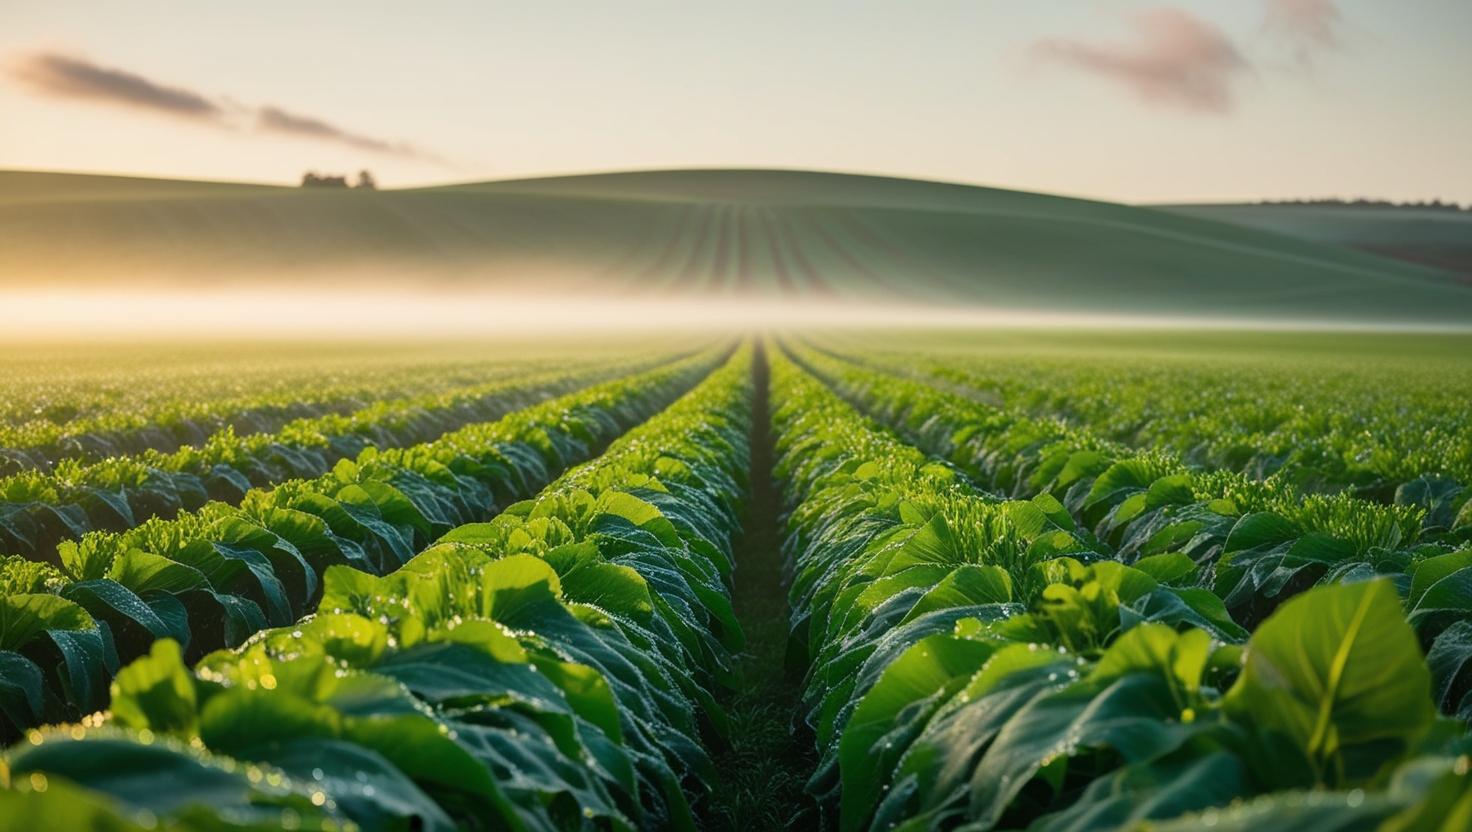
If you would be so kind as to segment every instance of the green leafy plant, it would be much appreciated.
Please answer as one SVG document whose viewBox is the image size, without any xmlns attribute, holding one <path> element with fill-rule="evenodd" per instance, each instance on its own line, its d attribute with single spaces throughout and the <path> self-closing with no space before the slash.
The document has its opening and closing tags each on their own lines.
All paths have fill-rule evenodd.
<svg viewBox="0 0 1472 832">
<path fill-rule="evenodd" d="M 49 589 L 86 609 L 99 624 L 99 649 L 86 648 L 87 681 L 101 692 L 87 696 L 62 696 L 67 682 L 57 674 L 40 674 L 57 695 L 40 697 L 40 710 L 16 709 L 17 718 L 2 727 L 10 738 L 30 725 L 79 717 L 106 703 L 106 681 L 120 664 L 141 655 L 160 637 L 178 640 L 191 662 L 213 650 L 238 645 L 260 630 L 286 625 L 317 608 L 328 569 L 345 564 L 373 574 L 391 573 L 452 528 L 496 514 L 499 507 L 532 494 L 559 472 L 587 458 L 619 434 L 655 413 L 692 385 L 718 361 L 722 351 L 703 354 L 524 409 L 495 422 L 467 426 L 426 445 L 383 451 L 367 447 L 355 461 L 341 460 L 331 473 L 314 480 L 286 482 L 269 491 L 252 490 L 238 508 L 217 502 L 170 520 L 156 519 L 121 534 L 94 533 L 60 548 L 62 574 Z M 41 660 L 41 668 L 54 664 L 54 657 L 22 653 L 13 663 Z M 3 570 L 27 570 L 22 561 L 6 560 Z M 25 673 L 33 681 L 40 669 Z"/>
<path fill-rule="evenodd" d="M 292 625 L 259 633 L 238 649 L 211 653 L 190 672 L 178 644 L 165 639 L 116 675 L 111 715 L 58 731 L 36 733 L 6 756 L 10 778 L 21 783 L 59 781 L 62 800 L 85 788 L 78 803 L 37 800 L 34 793 L 0 793 L 16 817 L 49 822 L 86 811 L 122 824 L 143 815 L 187 828 L 205 821 L 358 825 L 370 829 L 483 827 L 534 830 L 695 829 L 690 799 L 718 778 L 703 749 L 702 725 L 724 725 L 712 688 L 731 683 L 729 650 L 740 648 L 742 634 L 729 609 L 730 547 L 747 483 L 751 351 L 746 350 L 664 412 L 490 523 L 459 526 L 393 572 L 379 576 L 340 564 L 325 570 L 320 611 Z M 123 766 L 174 773 L 165 794 L 154 788 L 163 775 L 129 780 L 113 776 Z"/>
</svg>

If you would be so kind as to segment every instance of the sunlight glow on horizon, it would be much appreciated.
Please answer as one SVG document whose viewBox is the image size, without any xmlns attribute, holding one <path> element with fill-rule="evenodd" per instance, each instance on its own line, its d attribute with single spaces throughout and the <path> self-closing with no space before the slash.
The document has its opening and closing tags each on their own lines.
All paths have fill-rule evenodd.
<svg viewBox="0 0 1472 832">
<path fill-rule="evenodd" d="M 1102 314 L 880 302 L 791 300 L 517 296 L 484 292 L 446 293 L 365 292 L 354 294 L 274 289 L 220 291 L 0 290 L 0 343 L 113 341 L 272 340 L 312 341 L 473 339 L 515 335 L 678 333 L 837 328 L 924 328 L 1313 330 L 1328 331 L 1472 332 L 1472 324 L 1453 326 L 1352 323 L 1157 314 Z"/>
</svg>

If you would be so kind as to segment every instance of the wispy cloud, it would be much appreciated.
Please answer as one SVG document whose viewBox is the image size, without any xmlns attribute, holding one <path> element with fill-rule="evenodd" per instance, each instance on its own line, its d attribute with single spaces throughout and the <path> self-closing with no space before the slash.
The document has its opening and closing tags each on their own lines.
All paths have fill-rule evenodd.
<svg viewBox="0 0 1472 832">
<path fill-rule="evenodd" d="M 154 114 L 165 114 L 234 129 L 245 129 L 262 134 L 280 134 L 335 143 L 364 151 L 439 162 L 442 158 L 402 142 L 395 142 L 347 130 L 318 117 L 289 112 L 277 106 L 245 107 L 180 86 L 162 83 L 123 69 L 101 66 L 83 58 L 48 52 L 26 54 L 11 62 L 7 73 L 12 79 L 42 97 L 81 100 L 121 107 Z"/>
<path fill-rule="evenodd" d="M 407 144 L 392 142 L 351 132 L 318 118 L 288 112 L 278 107 L 267 105 L 256 110 L 256 125 L 260 130 L 302 137 L 333 141 L 367 151 L 423 158 L 429 157 Z"/>
<path fill-rule="evenodd" d="M 51 53 L 35 53 L 17 60 L 10 70 L 11 77 L 41 94 L 49 97 L 83 99 L 207 121 L 219 121 L 226 113 L 225 108 L 200 93 L 180 87 L 161 84 L 137 74 L 118 69 L 99 66 L 82 59 Z"/>
<path fill-rule="evenodd" d="M 1263 27 L 1266 31 L 1284 38 L 1291 44 L 1299 64 L 1308 65 L 1315 51 L 1339 47 L 1339 30 L 1343 22 L 1342 14 L 1332 0 L 1268 0 Z"/>
<path fill-rule="evenodd" d="M 1222 30 L 1181 9 L 1161 8 L 1134 13 L 1127 19 L 1137 36 L 1134 42 L 1125 44 L 1101 44 L 1066 38 L 1050 38 L 1037 41 L 1031 51 L 1038 60 L 1079 69 L 1122 84 L 1145 102 L 1200 112 L 1229 113 L 1234 105 L 1233 84 L 1239 76 L 1250 70 L 1250 65 Z"/>
</svg>

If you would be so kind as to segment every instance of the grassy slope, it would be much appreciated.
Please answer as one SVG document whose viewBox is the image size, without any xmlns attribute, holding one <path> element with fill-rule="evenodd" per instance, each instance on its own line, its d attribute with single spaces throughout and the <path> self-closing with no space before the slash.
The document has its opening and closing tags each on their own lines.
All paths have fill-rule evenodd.
<svg viewBox="0 0 1472 832">
<path fill-rule="evenodd" d="M 190 199 L 268 194 L 292 190 L 278 186 L 83 174 L 19 171 L 0 171 L 0 206 L 61 202 L 121 201 L 165 199 Z"/>
<path fill-rule="evenodd" d="M 1162 210 L 1190 217 L 1232 223 L 1322 243 L 1344 246 L 1447 270 L 1472 280 L 1472 213 L 1410 208 L 1382 208 L 1241 204 L 1158 206 Z"/>
<path fill-rule="evenodd" d="M 787 171 L 659 171 L 525 180 L 370 193 L 0 172 L 0 281 L 105 282 L 147 279 L 214 282 L 272 277 L 288 280 L 408 276 L 433 283 L 592 288 L 628 293 L 656 292 L 699 297 L 753 293 L 785 296 L 901 298 L 935 302 L 976 302 L 1033 309 L 1451 322 L 1472 322 L 1472 292 L 1445 273 L 1257 230 L 1153 210 L 1019 192 L 910 180 Z"/>
</svg>

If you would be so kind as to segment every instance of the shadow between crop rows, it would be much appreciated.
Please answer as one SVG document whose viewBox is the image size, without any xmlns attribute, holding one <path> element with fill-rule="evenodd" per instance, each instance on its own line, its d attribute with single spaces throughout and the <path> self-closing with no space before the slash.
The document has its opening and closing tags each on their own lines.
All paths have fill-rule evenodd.
<svg viewBox="0 0 1472 832">
<path fill-rule="evenodd" d="M 768 364 L 760 340 L 754 353 L 751 449 L 751 497 L 747 505 L 741 537 L 735 542 L 734 610 L 746 634 L 746 650 L 738 657 L 747 687 L 724 703 L 731 723 L 731 745 L 714 756 L 723 781 L 713 795 L 703 823 L 708 832 L 756 832 L 815 829 L 816 816 L 803 788 L 816 763 L 811 740 L 792 731 L 792 718 L 801 693 L 801 677 L 784 670 L 790 613 L 781 552 L 780 500 L 773 478 L 774 451 L 768 399 Z"/>
</svg>

